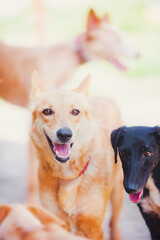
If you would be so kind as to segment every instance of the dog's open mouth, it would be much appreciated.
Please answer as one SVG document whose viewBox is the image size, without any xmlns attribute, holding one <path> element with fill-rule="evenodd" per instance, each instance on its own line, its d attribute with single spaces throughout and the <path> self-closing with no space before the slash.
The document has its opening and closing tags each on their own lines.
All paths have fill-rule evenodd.
<svg viewBox="0 0 160 240">
<path fill-rule="evenodd" d="M 117 68 L 123 71 L 127 70 L 127 66 L 122 63 L 122 62 L 117 59 L 119 58 L 108 58 L 109 62 L 116 66 Z"/>
<path fill-rule="evenodd" d="M 140 199 L 143 194 L 143 189 L 138 192 L 136 193 L 130 193 L 129 195 L 129 199 L 134 203 L 139 203 Z"/>
<path fill-rule="evenodd" d="M 71 149 L 73 145 L 73 143 L 53 143 L 49 137 L 48 137 L 46 133 L 45 134 L 46 136 L 50 147 L 54 155 L 55 159 L 62 163 L 64 163 L 70 159 Z"/>
</svg>

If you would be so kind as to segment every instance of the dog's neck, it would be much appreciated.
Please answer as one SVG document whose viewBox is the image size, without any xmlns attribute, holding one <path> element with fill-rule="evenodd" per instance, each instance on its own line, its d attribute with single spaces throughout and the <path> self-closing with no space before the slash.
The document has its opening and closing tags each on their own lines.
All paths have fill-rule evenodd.
<svg viewBox="0 0 160 240">
<path fill-rule="evenodd" d="M 79 35 L 74 39 L 75 45 L 75 52 L 79 60 L 79 63 L 82 64 L 90 60 L 88 59 L 83 47 L 83 43 L 84 43 L 86 37 L 85 34 L 81 34 Z"/>
<path fill-rule="evenodd" d="M 59 44 L 57 45 L 53 45 L 51 48 L 54 53 L 57 54 L 60 52 L 62 52 L 65 57 L 65 58 L 69 59 L 73 58 L 74 62 L 74 67 L 78 66 L 79 65 L 83 64 L 91 60 L 87 55 L 86 50 L 87 50 L 85 46 L 86 40 L 86 34 L 84 33 L 82 33 L 70 40 Z M 66 59 L 65 60 L 66 62 Z"/>
<path fill-rule="evenodd" d="M 39 166 L 41 170 L 41 172 L 43 172 L 52 178 L 52 179 L 66 181 L 70 181 L 74 180 L 78 178 L 86 172 L 91 161 L 91 157 L 90 156 L 86 156 L 84 155 L 80 157 L 80 160 L 74 159 L 69 160 L 67 164 L 66 162 L 66 165 L 59 163 L 61 164 L 54 164 L 56 165 L 53 169 L 53 165 L 52 168 L 48 163 L 46 164 L 47 161 L 41 161 L 41 159 L 42 154 L 40 157 L 40 164 Z M 78 165 L 77 164 L 78 161 L 81 162 L 80 166 Z M 44 154 L 42 158 L 44 159 Z M 85 160 L 88 159 L 88 161 Z M 67 172 L 67 176 L 66 174 Z"/>
<path fill-rule="evenodd" d="M 90 158 L 81 172 L 80 172 L 79 176 L 81 176 L 87 169 L 90 162 Z"/>
</svg>

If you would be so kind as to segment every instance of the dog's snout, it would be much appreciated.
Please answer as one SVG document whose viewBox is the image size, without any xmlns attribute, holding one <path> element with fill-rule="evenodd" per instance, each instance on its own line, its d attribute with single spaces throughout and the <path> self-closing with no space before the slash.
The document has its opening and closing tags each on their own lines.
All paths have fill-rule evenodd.
<svg viewBox="0 0 160 240">
<path fill-rule="evenodd" d="M 66 142 L 72 137 L 72 133 L 71 129 L 70 129 L 66 127 L 59 129 L 56 134 L 57 134 L 58 139 L 62 141 L 62 142 Z"/>
</svg>

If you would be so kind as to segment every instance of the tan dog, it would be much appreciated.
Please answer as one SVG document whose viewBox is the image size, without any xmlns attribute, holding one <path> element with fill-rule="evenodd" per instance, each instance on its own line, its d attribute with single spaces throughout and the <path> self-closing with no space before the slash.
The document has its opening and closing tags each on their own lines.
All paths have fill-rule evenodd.
<svg viewBox="0 0 160 240">
<path fill-rule="evenodd" d="M 39 207 L 29 205 L 27 206 L 19 204 L 15 204 L 10 206 L 8 205 L 0 205 L 0 240 L 87 240 L 86 238 L 78 237 L 74 235 L 69 233 L 64 229 L 65 223 L 60 219 L 54 215 L 52 215 L 44 209 Z"/>
<path fill-rule="evenodd" d="M 87 88 L 88 82 L 87 78 L 76 90 L 46 90 L 39 80 L 38 74 L 33 74 L 32 102 L 33 112 L 31 137 L 37 151 L 39 160 L 39 168 L 38 172 L 39 182 L 39 192 L 42 205 L 50 211 L 55 213 L 68 224 L 68 229 L 78 234 L 94 240 L 103 240 L 102 223 L 109 198 L 110 198 L 112 205 L 111 232 L 111 239 L 120 239 L 117 224 L 118 217 L 122 201 L 122 177 L 120 165 L 115 165 L 113 153 L 109 138 L 109 134 L 114 127 L 121 125 L 119 111 L 115 103 L 111 100 L 94 98 L 89 101 L 87 97 Z"/>
<path fill-rule="evenodd" d="M 79 65 L 94 59 L 107 60 L 121 69 L 125 68 L 121 62 L 121 57 L 128 57 L 135 58 L 138 54 L 126 41 L 120 32 L 109 23 L 107 17 L 99 18 L 95 15 L 94 10 L 91 10 L 88 17 L 87 27 L 87 31 L 71 40 L 60 44 L 44 47 L 33 48 L 15 47 L 8 46 L 0 42 L 0 96 L 11 103 L 26 107 L 28 103 L 28 98 L 30 91 L 30 80 L 32 72 L 36 69 L 45 80 L 47 86 L 52 87 L 58 87 L 62 85 Z"/>
</svg>

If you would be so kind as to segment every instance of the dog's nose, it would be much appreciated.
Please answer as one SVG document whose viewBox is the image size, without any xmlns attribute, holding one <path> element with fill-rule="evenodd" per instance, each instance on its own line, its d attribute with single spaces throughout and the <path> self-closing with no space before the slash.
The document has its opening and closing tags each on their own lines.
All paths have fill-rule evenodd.
<svg viewBox="0 0 160 240">
<path fill-rule="evenodd" d="M 129 195 L 131 193 L 136 193 L 138 188 L 137 184 L 132 182 L 126 182 L 125 180 L 124 185 L 124 187 L 126 191 Z"/>
<path fill-rule="evenodd" d="M 136 193 L 137 191 L 137 189 L 133 188 L 127 188 L 125 189 L 128 194 L 132 193 Z"/>
<path fill-rule="evenodd" d="M 59 129 L 56 134 L 57 134 L 57 136 L 59 139 L 60 140 L 63 142 L 67 142 L 72 136 L 72 132 L 71 129 L 70 129 L 66 127 Z"/>
</svg>

